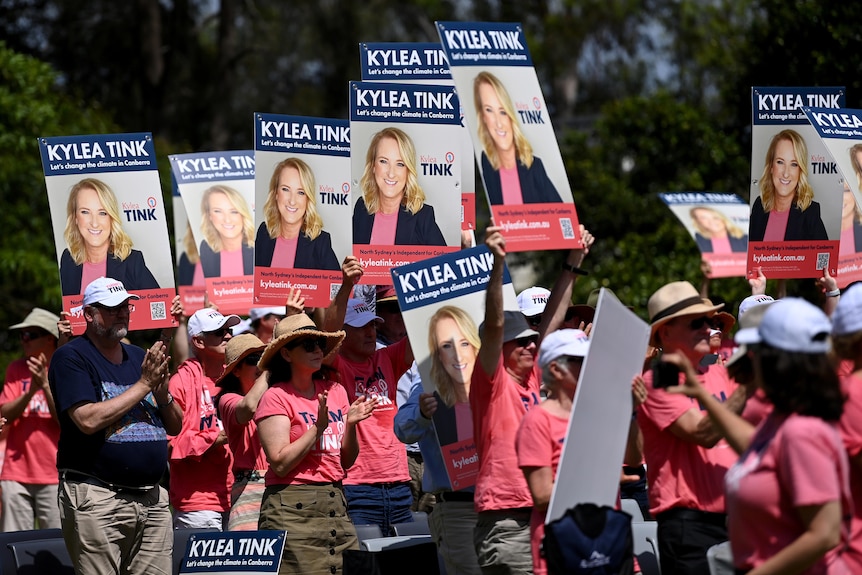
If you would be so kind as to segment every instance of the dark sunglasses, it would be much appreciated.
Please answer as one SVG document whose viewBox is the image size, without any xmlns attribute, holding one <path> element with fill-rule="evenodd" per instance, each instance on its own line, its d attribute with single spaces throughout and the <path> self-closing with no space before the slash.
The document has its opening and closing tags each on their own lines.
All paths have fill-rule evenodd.
<svg viewBox="0 0 862 575">
<path fill-rule="evenodd" d="M 41 338 L 51 334 L 47 333 L 49 332 L 38 330 L 21 330 L 19 333 L 20 339 L 24 341 L 29 341 Z"/>
<path fill-rule="evenodd" d="M 541 325 L 540 324 L 542 320 L 542 315 L 540 314 L 536 314 L 538 315 L 530 316 L 526 317 L 528 325 L 532 327 L 537 327 L 535 326 Z"/>
<path fill-rule="evenodd" d="M 317 338 L 303 338 L 295 340 L 286 345 L 286 347 L 291 350 L 301 346 L 306 352 L 314 352 L 318 347 L 322 350 L 326 350 L 326 338 L 322 337 Z"/>
<path fill-rule="evenodd" d="M 226 327 L 223 327 L 216 330 L 203 332 L 204 335 L 210 335 L 215 336 L 220 338 L 224 338 L 227 333 L 230 333 L 230 328 Z"/>
<path fill-rule="evenodd" d="M 256 366 L 262 357 L 261 354 L 252 354 L 247 356 L 243 360 L 243 364 L 249 366 Z"/>
<path fill-rule="evenodd" d="M 700 330 L 705 326 L 713 327 L 712 319 L 706 316 L 703 316 L 690 321 L 689 328 L 694 331 Z"/>
<path fill-rule="evenodd" d="M 135 309 L 133 304 L 127 302 L 114 307 L 107 306 L 100 304 L 94 304 L 94 307 L 98 308 L 101 312 L 110 315 L 117 315 L 121 313 L 131 313 Z"/>
<path fill-rule="evenodd" d="M 535 345 L 538 341 L 538 335 L 532 335 L 516 338 L 515 340 L 518 346 L 523 347 L 528 347 L 531 343 Z"/>
</svg>

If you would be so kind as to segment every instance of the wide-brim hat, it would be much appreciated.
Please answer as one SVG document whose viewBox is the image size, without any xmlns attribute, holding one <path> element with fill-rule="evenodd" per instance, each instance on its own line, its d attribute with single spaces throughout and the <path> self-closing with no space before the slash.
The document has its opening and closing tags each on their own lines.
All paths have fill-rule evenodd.
<svg viewBox="0 0 862 575">
<path fill-rule="evenodd" d="M 237 366 L 242 361 L 248 356 L 256 352 L 262 351 L 267 346 L 256 336 L 249 333 L 243 333 L 230 339 L 226 345 L 225 350 L 225 363 L 223 372 L 215 382 L 217 386 L 221 386 L 223 381 Z"/>
<path fill-rule="evenodd" d="M 722 308 L 724 304 L 713 305 L 709 299 L 701 297 L 696 288 L 690 283 L 686 281 L 677 281 L 665 285 L 655 292 L 648 300 L 648 310 L 651 326 L 650 345 L 655 345 L 655 335 L 659 327 L 671 320 L 681 316 L 705 314 L 711 316 L 718 310 Z"/>
<path fill-rule="evenodd" d="M 296 339 L 309 336 L 325 338 L 327 343 L 324 351 L 324 363 L 336 352 L 346 333 L 342 330 L 334 332 L 322 332 L 306 314 L 297 314 L 282 319 L 275 327 L 272 340 L 266 347 L 258 364 L 259 369 L 267 369 L 270 361 L 285 345 Z"/>
<path fill-rule="evenodd" d="M 713 317 L 713 322 L 717 322 L 721 324 L 719 328 L 724 335 L 728 334 L 731 329 L 736 322 L 736 321 L 732 314 L 724 311 L 718 311 Z"/>
<path fill-rule="evenodd" d="M 59 338 L 59 329 L 57 324 L 61 319 L 56 315 L 51 312 L 41 308 L 35 307 L 26 317 L 22 322 L 13 325 L 9 327 L 10 330 L 23 329 L 29 327 L 36 327 L 42 329 L 47 332 L 55 338 Z"/>
</svg>

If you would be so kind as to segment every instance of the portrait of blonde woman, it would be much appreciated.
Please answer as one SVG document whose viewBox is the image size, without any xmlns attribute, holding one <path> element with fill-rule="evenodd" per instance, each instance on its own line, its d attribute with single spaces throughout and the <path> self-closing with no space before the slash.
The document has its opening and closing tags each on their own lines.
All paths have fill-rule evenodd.
<svg viewBox="0 0 862 575">
<path fill-rule="evenodd" d="M 692 208 L 689 213 L 696 232 L 695 239 L 701 252 L 706 253 L 726 254 L 734 252 L 747 252 L 748 235 L 740 228 L 729 220 L 725 214 L 713 208 L 706 206 L 697 206 Z"/>
<path fill-rule="evenodd" d="M 253 274 L 254 256 L 254 220 L 248 204 L 239 191 L 227 185 L 217 184 L 207 189 L 202 196 L 201 205 L 201 229 L 204 239 L 199 246 L 199 255 L 204 278 L 245 276 Z"/>
<path fill-rule="evenodd" d="M 410 136 L 398 128 L 388 127 L 373 135 L 367 151 L 364 172 L 360 182 L 362 196 L 355 205 L 353 217 L 353 243 L 377 245 L 416 245 L 445 246 L 446 242 L 436 222 L 433 207 L 425 203 L 426 197 L 418 179 L 415 145 Z"/>
<path fill-rule="evenodd" d="M 120 281 L 130 290 L 156 289 L 160 286 L 146 265 L 142 253 L 132 248 L 133 242 L 122 227 L 118 201 L 112 189 L 104 182 L 95 178 L 84 178 L 71 187 L 67 203 L 67 216 L 64 234 L 67 247 L 62 253 L 60 261 L 61 291 L 63 296 L 80 295 L 88 284 L 100 277 L 111 277 Z"/>
<path fill-rule="evenodd" d="M 264 207 L 264 221 L 258 228 L 255 245 L 255 265 L 259 267 L 306 269 L 340 270 L 340 264 L 333 250 L 330 234 L 323 230 L 324 223 L 317 206 L 317 187 L 314 174 L 310 166 L 300 158 L 287 158 L 276 165 L 270 180 L 267 198 Z"/>
<path fill-rule="evenodd" d="M 560 203 L 562 199 L 547 174 L 541 159 L 533 155 L 533 149 L 523 132 L 510 96 L 501 81 L 490 72 L 483 71 L 474 78 L 474 102 L 478 126 L 478 134 L 482 144 L 481 166 L 483 178 L 491 205 L 510 205 L 540 203 Z"/>
</svg>

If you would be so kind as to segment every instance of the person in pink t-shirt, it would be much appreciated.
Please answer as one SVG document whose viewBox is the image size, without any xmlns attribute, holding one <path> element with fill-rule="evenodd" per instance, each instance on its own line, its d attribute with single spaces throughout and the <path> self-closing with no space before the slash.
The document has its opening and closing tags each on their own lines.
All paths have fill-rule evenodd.
<svg viewBox="0 0 862 575">
<path fill-rule="evenodd" d="M 535 360 L 541 334 L 550 333 L 561 324 L 571 300 L 571 293 L 575 277 L 584 272 L 579 268 L 593 240 L 592 235 L 581 226 L 584 247 L 568 253 L 560 276 L 552 289 L 537 332 L 530 328 L 524 315 L 519 311 L 503 311 L 503 272 L 505 263 L 506 243 L 499 227 L 490 227 L 486 232 L 486 245 L 493 255 L 494 261 L 486 291 L 485 317 L 480 330 L 482 345 L 473 371 L 470 392 L 470 401 L 479 465 L 474 497 L 474 503 L 478 516 L 473 538 L 480 567 L 485 574 L 532 574 L 533 566 L 530 547 L 530 522 L 533 499 L 523 474 L 519 472 L 515 443 L 517 430 L 525 414 L 539 403 L 540 370 Z"/>
<path fill-rule="evenodd" d="M 724 494 L 724 474 L 736 459 L 736 455 L 713 426 L 700 405 L 690 398 L 667 393 L 653 384 L 653 371 L 647 370 L 643 376 L 648 392 L 647 399 L 638 409 L 638 420 L 643 436 L 649 491 L 650 511 L 658 523 L 659 553 L 663 573 L 699 575 L 708 571 L 706 556 L 707 548 L 727 540 Z M 686 281 L 668 283 L 655 292 L 647 303 L 652 326 L 650 344 L 664 351 L 682 354 L 697 367 L 705 355 L 710 353 L 709 336 L 711 319 L 721 307 L 700 296 L 696 288 Z M 698 368 L 698 379 L 708 391 L 738 413 L 744 408 L 746 396 L 745 389 L 731 381 L 724 367 L 715 364 Z"/>
<path fill-rule="evenodd" d="M 699 381 L 687 358 L 681 354 L 667 354 L 663 359 L 678 366 L 684 375 L 684 384 L 669 387 L 667 393 L 684 393 L 704 406 L 713 422 L 740 457 L 726 475 L 728 526 L 734 566 L 738 573 L 757 575 L 776 573 L 842 575 L 852 573 L 844 559 L 853 508 L 849 483 L 849 464 L 836 425 L 842 413 L 844 400 L 834 366 L 828 356 L 831 325 L 828 317 L 819 309 L 802 299 L 786 298 L 770 305 L 758 327 L 739 330 L 736 341 L 747 346 L 754 369 L 756 383 L 775 408 L 756 428 L 722 404 Z"/>
<path fill-rule="evenodd" d="M 845 554 L 845 560 L 853 573 L 862 573 L 862 285 L 856 284 L 849 287 L 842 296 L 833 315 L 832 344 L 835 355 L 843 360 L 839 374 L 846 399 L 844 411 L 838 427 L 850 460 L 850 484 L 854 502 L 854 512 L 851 524 L 850 544 Z M 851 366 L 847 369 L 848 362 Z"/>
<path fill-rule="evenodd" d="M 347 469 L 352 467 L 360 451 L 356 425 L 371 416 L 377 404 L 377 398 L 358 397 L 351 405 L 343 386 L 327 379 L 322 369 L 344 338 L 344 332 L 321 332 L 305 314 L 286 317 L 276 327 L 273 340 L 266 348 L 259 362 L 260 368 L 269 371 L 269 386 L 259 403 L 254 417 L 269 466 L 265 476 L 266 486 L 261 507 L 259 529 L 287 530 L 280 573 L 341 573 L 344 549 L 358 549 L 358 543 L 355 530 L 347 514 L 347 504 L 341 485 Z"/>
</svg>

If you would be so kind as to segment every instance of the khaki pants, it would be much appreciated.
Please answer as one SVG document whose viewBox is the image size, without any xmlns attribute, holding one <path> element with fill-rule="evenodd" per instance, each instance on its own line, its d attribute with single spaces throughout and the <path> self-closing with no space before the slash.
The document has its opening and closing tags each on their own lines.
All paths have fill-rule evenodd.
<svg viewBox="0 0 862 575">
<path fill-rule="evenodd" d="M 159 486 L 142 493 L 129 491 L 117 492 L 101 486 L 64 480 L 60 482 L 59 496 L 60 514 L 63 536 L 77 575 L 103 575 L 107 573 L 119 573 L 131 575 L 172 575 L 173 536 L 167 491 Z"/>
<path fill-rule="evenodd" d="M 0 482 L 2 490 L 2 531 L 6 532 L 30 530 L 36 529 L 35 520 L 38 519 L 38 529 L 60 528 L 60 515 L 57 501 L 58 491 L 58 484 L 26 484 L 15 481 L 4 480 Z"/>
<path fill-rule="evenodd" d="M 447 575 L 479 575 L 481 571 L 479 566 L 473 541 L 473 532 L 476 525 L 477 517 L 473 503 L 465 501 L 452 502 L 438 501 L 434 507 L 428 518 L 432 536 L 445 563 Z"/>
<path fill-rule="evenodd" d="M 518 510 L 485 511 L 478 514 L 477 523 L 474 532 L 474 541 L 478 559 L 483 575 L 532 575 L 533 571 L 530 531 L 530 522 L 531 510 Z"/>
</svg>

